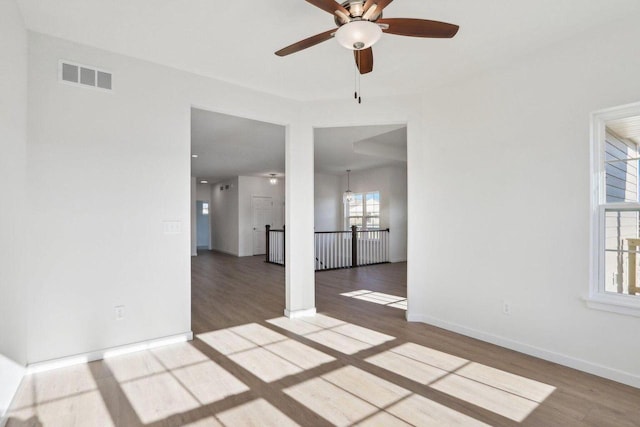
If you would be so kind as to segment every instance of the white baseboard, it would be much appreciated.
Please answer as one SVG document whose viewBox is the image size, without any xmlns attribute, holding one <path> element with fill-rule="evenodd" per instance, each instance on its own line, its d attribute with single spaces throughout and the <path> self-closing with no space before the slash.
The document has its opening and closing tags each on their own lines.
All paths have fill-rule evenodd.
<svg viewBox="0 0 640 427">
<path fill-rule="evenodd" d="M 160 338 L 94 351 L 56 359 L 30 364 L 27 366 L 26 375 L 41 372 L 82 363 L 86 363 L 107 358 L 163 346 L 193 340 L 193 335 L 192 331 Z"/>
<path fill-rule="evenodd" d="M 316 309 L 314 306 L 314 308 L 299 310 L 290 311 L 287 309 L 284 310 L 284 315 L 289 318 L 292 319 L 306 317 L 311 317 L 316 315 Z"/>
<path fill-rule="evenodd" d="M 417 314 L 407 312 L 407 320 L 411 322 L 421 322 L 477 339 L 536 357 L 565 366 L 638 388 L 640 388 L 640 377 L 626 372 L 580 359 L 533 346 L 517 341 L 495 335 L 471 328 L 438 319 L 427 315 Z"/>
<path fill-rule="evenodd" d="M 224 254 L 231 255 L 237 257 L 239 257 L 239 253 L 235 252 L 218 249 L 215 248 L 211 250 L 217 252 L 219 252 Z"/>
</svg>

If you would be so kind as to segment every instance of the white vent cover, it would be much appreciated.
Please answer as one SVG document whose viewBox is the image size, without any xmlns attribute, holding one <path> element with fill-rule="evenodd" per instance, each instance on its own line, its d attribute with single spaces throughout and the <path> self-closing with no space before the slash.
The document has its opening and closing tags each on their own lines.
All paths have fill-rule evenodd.
<svg viewBox="0 0 640 427">
<path fill-rule="evenodd" d="M 112 73 L 92 67 L 61 60 L 59 63 L 59 80 L 63 82 L 86 87 L 91 87 L 104 90 L 112 91 Z"/>
</svg>

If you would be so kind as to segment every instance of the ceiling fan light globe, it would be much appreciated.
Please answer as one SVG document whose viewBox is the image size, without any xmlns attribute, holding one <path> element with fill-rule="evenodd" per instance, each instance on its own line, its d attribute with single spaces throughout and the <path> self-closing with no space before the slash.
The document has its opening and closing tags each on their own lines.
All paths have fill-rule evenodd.
<svg viewBox="0 0 640 427">
<path fill-rule="evenodd" d="M 369 48 L 381 38 L 382 32 L 381 28 L 375 23 L 368 21 L 352 21 L 340 27 L 335 34 L 335 37 L 339 44 L 348 49 L 353 50 L 360 50 Z"/>
</svg>

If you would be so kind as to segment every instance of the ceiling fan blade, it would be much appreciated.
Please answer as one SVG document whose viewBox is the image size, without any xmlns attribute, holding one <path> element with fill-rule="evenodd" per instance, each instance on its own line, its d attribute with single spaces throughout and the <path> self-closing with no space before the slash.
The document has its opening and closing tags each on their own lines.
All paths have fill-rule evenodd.
<svg viewBox="0 0 640 427">
<path fill-rule="evenodd" d="M 316 45 L 332 38 L 337 29 L 333 29 L 310 37 L 292 44 L 274 53 L 279 56 L 286 56 L 308 48 Z"/>
<path fill-rule="evenodd" d="M 434 38 L 453 38 L 459 30 L 459 26 L 443 22 L 427 20 L 407 18 L 382 18 L 375 22 L 378 24 L 385 24 L 389 26 L 387 29 L 383 29 L 383 32 L 392 34 L 415 37 Z"/>
<path fill-rule="evenodd" d="M 349 17 L 349 11 L 344 7 L 338 3 L 334 0 L 305 0 L 309 3 L 331 14 L 335 14 L 337 10 Z"/>
<path fill-rule="evenodd" d="M 372 48 L 371 47 L 361 50 L 354 50 L 354 55 L 356 64 L 361 74 L 367 74 L 373 70 L 373 57 Z"/>
<path fill-rule="evenodd" d="M 379 1 L 374 1 L 375 5 L 376 3 L 378 7 L 378 13 L 381 11 L 390 4 L 393 0 L 377 0 Z"/>
<path fill-rule="evenodd" d="M 363 9 L 365 13 L 374 5 L 376 5 L 376 8 L 370 12 L 370 16 L 367 18 L 372 20 L 379 16 L 384 8 L 394 0 L 366 0 L 365 5 L 364 3 Z"/>
<path fill-rule="evenodd" d="M 366 0 L 365 4 L 364 2 L 363 10 L 366 12 L 372 5 L 376 3 L 376 0 Z"/>
</svg>

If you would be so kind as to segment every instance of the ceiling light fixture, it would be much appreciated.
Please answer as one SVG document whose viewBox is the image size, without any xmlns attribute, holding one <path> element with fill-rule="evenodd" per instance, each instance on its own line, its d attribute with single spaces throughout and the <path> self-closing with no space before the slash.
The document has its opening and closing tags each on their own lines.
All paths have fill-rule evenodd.
<svg viewBox="0 0 640 427">
<path fill-rule="evenodd" d="M 194 158 L 198 158 L 199 157 L 198 154 L 192 154 L 191 157 Z"/>
<path fill-rule="evenodd" d="M 345 191 L 343 196 L 345 201 L 349 203 L 350 202 L 351 202 L 353 198 L 353 194 L 350 189 L 350 174 L 351 170 L 346 170 L 347 174 L 347 190 Z"/>
<path fill-rule="evenodd" d="M 341 26 L 336 32 L 335 35 L 336 40 L 344 47 L 351 50 L 360 50 L 367 49 L 380 40 L 382 33 L 380 26 L 372 22 L 364 20 L 355 20 Z"/>
<path fill-rule="evenodd" d="M 208 184 L 208 181 L 206 180 L 201 180 L 200 183 L 203 184 Z"/>
<path fill-rule="evenodd" d="M 269 181 L 271 185 L 276 185 L 277 183 L 277 181 L 276 174 L 270 174 L 271 178 L 270 177 Z"/>
</svg>

